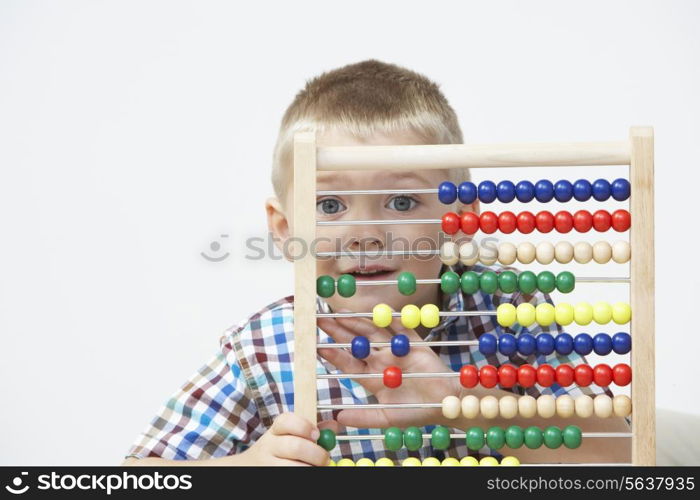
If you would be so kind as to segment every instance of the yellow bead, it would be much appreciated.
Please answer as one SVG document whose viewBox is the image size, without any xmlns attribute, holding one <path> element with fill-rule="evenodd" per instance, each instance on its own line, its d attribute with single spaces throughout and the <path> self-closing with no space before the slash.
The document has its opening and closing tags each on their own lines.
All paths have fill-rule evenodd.
<svg viewBox="0 0 700 500">
<path fill-rule="evenodd" d="M 593 304 L 593 320 L 598 324 L 606 324 L 610 322 L 612 318 L 612 307 L 609 303 L 600 301 Z"/>
<path fill-rule="evenodd" d="M 423 460 L 422 465 L 425 466 L 440 466 L 441 464 L 440 460 L 434 457 L 428 457 Z"/>
<path fill-rule="evenodd" d="M 460 461 L 460 465 L 463 466 L 478 466 L 479 464 L 478 460 L 475 457 L 471 456 L 465 456 L 467 457 L 463 457 Z"/>
<path fill-rule="evenodd" d="M 590 303 L 584 302 L 580 302 L 575 305 L 574 310 L 574 321 L 579 325 L 586 325 L 590 324 L 593 319 L 593 308 Z"/>
<path fill-rule="evenodd" d="M 458 466 L 460 465 L 460 461 L 455 458 L 451 457 L 447 457 L 449 458 L 445 458 L 442 462 L 442 466 Z"/>
<path fill-rule="evenodd" d="M 495 457 L 487 456 L 485 457 L 484 457 L 479 461 L 479 465 L 482 466 L 496 466 L 500 465 L 498 461 Z"/>
<path fill-rule="evenodd" d="M 526 327 L 530 326 L 534 324 L 536 319 L 536 311 L 535 306 L 529 303 L 522 303 L 517 306 L 516 310 L 517 322 L 522 326 Z"/>
<path fill-rule="evenodd" d="M 329 466 L 335 466 L 337 465 L 335 461 L 331 459 L 330 459 L 328 464 L 326 465 Z"/>
<path fill-rule="evenodd" d="M 555 309 L 553 305 L 549 303 L 541 303 L 536 306 L 536 321 L 538 325 L 544 326 L 548 326 L 555 322 Z"/>
<path fill-rule="evenodd" d="M 426 304 L 420 308 L 421 323 L 424 327 L 431 328 L 435 327 L 439 324 L 440 320 L 439 313 L 439 309 L 437 305 L 433 304 Z"/>
<path fill-rule="evenodd" d="M 390 325 L 392 321 L 392 311 L 391 307 L 386 304 L 377 304 L 373 309 L 373 321 L 375 325 L 382 328 L 386 327 Z"/>
<path fill-rule="evenodd" d="M 419 308 L 416 305 L 410 304 L 403 307 L 401 311 L 401 322 L 404 327 L 409 329 L 413 329 L 417 328 L 420 324 L 421 318 L 421 313 Z"/>
<path fill-rule="evenodd" d="M 394 462 L 390 459 L 386 457 L 382 457 L 376 461 L 375 466 L 381 467 L 387 467 L 394 466 Z"/>
<path fill-rule="evenodd" d="M 347 458 L 342 458 L 344 459 L 340 459 L 337 463 L 337 466 L 342 467 L 353 467 L 356 465 L 355 464 L 352 460 Z"/>
<path fill-rule="evenodd" d="M 361 458 L 356 462 L 356 466 L 360 467 L 361 466 L 365 466 L 365 467 L 369 466 L 373 466 L 375 465 L 373 461 L 371 459 L 367 458 Z"/>
<path fill-rule="evenodd" d="M 405 459 L 404 459 L 402 463 L 402 466 L 421 466 L 421 462 L 418 458 L 414 457 L 409 457 Z"/>
<path fill-rule="evenodd" d="M 498 306 L 497 311 L 497 321 L 499 325 L 508 327 L 513 325 L 516 321 L 517 317 L 516 312 L 516 308 L 513 304 L 505 303 Z"/>
<path fill-rule="evenodd" d="M 624 324 L 629 322 L 631 318 L 631 308 L 629 304 L 621 302 L 618 302 L 612 305 L 612 318 L 615 323 L 620 324 Z"/>
<path fill-rule="evenodd" d="M 558 325 L 566 326 L 571 324 L 574 319 L 574 308 L 571 304 L 565 303 L 560 303 L 555 306 L 555 320 Z"/>
<path fill-rule="evenodd" d="M 505 456 L 501 461 L 501 466 L 520 466 L 520 462 L 516 457 L 512 456 Z"/>
</svg>

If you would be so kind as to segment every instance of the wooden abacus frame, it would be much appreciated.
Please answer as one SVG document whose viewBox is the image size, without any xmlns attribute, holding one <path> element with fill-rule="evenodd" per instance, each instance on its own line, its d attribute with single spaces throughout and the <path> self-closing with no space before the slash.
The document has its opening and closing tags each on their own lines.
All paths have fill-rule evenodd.
<svg viewBox="0 0 700 500">
<path fill-rule="evenodd" d="M 317 418 L 317 389 L 316 258 L 309 249 L 316 236 L 316 171 L 474 168 L 497 167 L 544 167 L 628 165 L 631 186 L 630 209 L 632 219 L 630 231 L 631 257 L 630 301 L 633 317 L 630 325 L 632 338 L 631 365 L 634 379 L 631 387 L 632 410 L 632 464 L 637 465 L 655 465 L 655 457 L 654 253 L 653 132 L 652 127 L 631 127 L 628 140 L 612 142 L 550 143 L 517 143 L 482 145 L 409 145 L 334 147 L 317 147 L 314 132 L 298 132 L 294 138 L 293 240 L 295 260 L 294 355 L 294 411 L 314 423 Z"/>
</svg>

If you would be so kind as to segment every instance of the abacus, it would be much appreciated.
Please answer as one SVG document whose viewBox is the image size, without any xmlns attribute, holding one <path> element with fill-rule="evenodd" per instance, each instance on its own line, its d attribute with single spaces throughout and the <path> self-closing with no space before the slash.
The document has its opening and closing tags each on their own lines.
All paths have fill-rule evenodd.
<svg viewBox="0 0 700 500">
<path fill-rule="evenodd" d="M 561 234 L 573 231 L 629 231 L 629 242 L 576 244 L 561 242 L 537 245 L 505 243 L 489 251 L 448 242 L 438 252 L 443 262 L 492 263 L 569 262 L 573 258 L 578 262 L 630 262 L 630 278 L 578 278 L 569 273 L 534 272 L 466 273 L 461 276 L 449 272 L 434 280 L 419 280 L 407 273 L 392 282 L 355 282 L 349 274 L 336 279 L 316 276 L 316 257 L 312 252 L 296 252 L 294 309 L 295 341 L 294 368 L 294 412 L 315 423 L 317 416 L 317 378 L 342 375 L 317 375 L 317 316 L 357 316 L 371 318 L 376 326 L 385 327 L 397 316 L 407 328 L 436 326 L 442 316 L 493 314 L 500 325 L 530 325 L 607 323 L 629 324 L 629 333 L 589 336 L 553 335 L 524 336 L 482 334 L 477 341 L 462 342 L 478 346 L 482 352 L 564 352 L 629 353 L 630 363 L 568 366 L 485 366 L 478 370 L 468 364 L 455 373 L 403 373 L 391 366 L 383 373 L 357 375 L 382 378 L 388 387 L 397 387 L 405 377 L 459 377 L 462 386 L 508 387 L 538 383 L 546 388 L 554 382 L 563 385 L 628 385 L 634 372 L 631 396 L 602 397 L 540 396 L 466 398 L 448 397 L 443 401 L 412 407 L 441 407 L 444 415 L 500 415 L 542 416 L 561 415 L 631 416 L 632 428 L 630 433 L 588 433 L 573 425 L 565 428 L 487 429 L 472 428 L 460 435 L 450 434 L 447 428 L 436 427 L 432 434 L 422 435 L 418 428 L 385 430 L 384 439 L 389 448 L 419 446 L 427 438 L 438 449 L 451 439 L 466 439 L 469 449 L 529 446 L 577 448 L 582 438 L 629 437 L 633 465 L 655 465 L 654 338 L 653 139 L 652 127 L 631 127 L 628 140 L 611 142 L 417 145 L 318 147 L 314 132 L 299 132 L 294 137 L 294 162 L 293 235 L 297 246 L 313 242 L 319 223 L 316 219 L 316 171 L 532 167 L 629 166 L 629 180 L 582 182 L 519 182 L 442 184 L 431 190 L 445 203 L 500 200 L 541 201 L 629 199 L 629 210 L 560 212 L 519 212 L 446 213 L 441 219 L 412 221 L 344 221 L 330 224 L 436 223 L 448 234 L 533 232 Z M 393 285 L 406 295 L 423 283 L 439 283 L 443 290 L 484 291 L 571 291 L 575 282 L 621 282 L 630 283 L 630 303 L 528 304 L 502 304 L 494 311 L 439 311 L 437 305 L 407 306 L 399 313 L 380 303 L 370 312 L 317 314 L 316 296 L 353 295 L 358 285 Z M 390 347 L 396 356 L 405 355 L 410 347 L 404 335 L 394 335 L 392 342 L 377 347 Z M 358 336 L 351 345 L 336 346 L 350 349 L 355 357 L 369 355 L 368 339 Z M 336 435 L 321 433 L 327 449 L 335 444 Z M 519 465 L 518 458 L 505 456 L 501 465 Z M 498 465 L 497 459 L 487 456 L 480 465 Z M 421 465 L 418 459 L 406 459 L 402 465 Z M 422 465 L 439 465 L 439 459 L 426 459 Z M 455 458 L 445 460 L 444 465 L 460 465 Z M 384 189 L 351 194 L 389 193 Z M 360 439 L 364 436 L 337 436 L 337 439 Z M 476 464 L 470 456 L 461 465 Z M 391 465 L 381 458 L 375 465 Z"/>
</svg>

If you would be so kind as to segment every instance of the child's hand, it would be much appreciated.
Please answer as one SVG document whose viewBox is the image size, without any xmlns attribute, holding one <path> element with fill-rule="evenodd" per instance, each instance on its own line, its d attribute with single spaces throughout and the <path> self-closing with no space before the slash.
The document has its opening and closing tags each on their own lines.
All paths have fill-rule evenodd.
<svg viewBox="0 0 700 500">
<path fill-rule="evenodd" d="M 368 318 L 319 318 L 318 326 L 338 343 L 351 343 L 355 336 L 365 336 L 371 343 L 380 342 L 390 342 L 394 332 L 406 334 L 412 346 L 409 352 L 404 358 L 393 355 L 389 347 L 372 348 L 369 356 L 364 359 L 357 359 L 349 352 L 339 348 L 327 349 L 319 348 L 318 353 L 344 373 L 382 373 L 387 366 L 399 366 L 403 373 L 432 372 L 452 372 L 431 348 L 417 346 L 422 340 L 415 330 L 407 329 L 402 326 L 399 318 L 394 318 L 389 328 L 378 328 Z M 444 396 L 460 394 L 459 378 L 425 378 L 403 379 L 401 386 L 392 389 L 385 386 L 381 378 L 356 379 L 356 381 L 377 398 L 378 402 L 383 404 L 400 403 L 441 403 Z M 364 428 L 378 428 L 432 425 L 442 419 L 441 408 L 426 408 L 424 409 L 353 409 L 340 411 L 337 420 L 342 425 Z"/>
</svg>

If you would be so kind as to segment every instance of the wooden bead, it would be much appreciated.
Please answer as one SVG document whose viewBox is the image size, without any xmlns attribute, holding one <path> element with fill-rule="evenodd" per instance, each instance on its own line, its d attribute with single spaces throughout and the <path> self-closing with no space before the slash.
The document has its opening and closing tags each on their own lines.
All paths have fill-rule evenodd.
<svg viewBox="0 0 700 500">
<path fill-rule="evenodd" d="M 460 262 L 466 266 L 473 266 L 478 262 L 479 258 L 479 250 L 477 244 L 474 240 L 470 240 L 470 241 L 462 244 L 459 248 L 459 258 Z"/>
<path fill-rule="evenodd" d="M 555 258 L 558 263 L 564 264 L 569 263 L 573 259 L 574 253 L 574 249 L 573 245 L 569 242 L 565 241 L 559 241 L 555 246 Z"/>
<path fill-rule="evenodd" d="M 517 247 L 517 258 L 520 263 L 527 264 L 531 263 L 534 261 L 536 254 L 536 248 L 532 243 L 528 242 L 522 242 Z"/>
<path fill-rule="evenodd" d="M 491 243 L 491 244 L 479 247 L 479 259 L 482 264 L 488 266 L 495 264 L 497 260 L 498 256 L 498 248 L 495 244 Z"/>
<path fill-rule="evenodd" d="M 624 395 L 618 395 L 613 398 L 613 411 L 615 416 L 622 417 L 626 417 L 630 415 L 632 410 L 632 405 L 631 400 L 628 396 Z"/>
<path fill-rule="evenodd" d="M 593 401 L 594 407 L 594 412 L 597 417 L 604 418 L 608 418 L 612 416 L 613 412 L 613 406 L 612 399 L 608 396 L 604 394 L 600 394 L 595 397 Z"/>
<path fill-rule="evenodd" d="M 482 398 L 480 402 L 480 409 L 481 413 L 484 417 L 488 419 L 492 419 L 498 417 L 499 413 L 499 402 L 497 398 L 489 395 Z"/>
<path fill-rule="evenodd" d="M 592 247 L 589 243 L 585 242 L 578 242 L 574 247 L 574 260 L 578 263 L 584 264 L 590 262 L 592 258 L 593 252 Z"/>
<path fill-rule="evenodd" d="M 554 261 L 555 252 L 554 245 L 550 242 L 542 242 L 537 245 L 536 250 L 536 259 L 538 263 L 543 264 L 549 264 Z"/>
<path fill-rule="evenodd" d="M 587 395 L 583 395 L 576 398 L 575 403 L 575 411 L 577 416 L 583 418 L 588 418 L 592 416 L 594 408 L 593 399 Z"/>
<path fill-rule="evenodd" d="M 604 241 L 598 241 L 593 246 L 593 259 L 596 263 L 603 264 L 608 263 L 612 256 L 612 247 L 608 242 Z"/>
<path fill-rule="evenodd" d="M 463 398 L 461 402 L 461 406 L 462 414 L 465 418 L 472 419 L 476 418 L 479 415 L 480 405 L 479 399 L 473 395 L 468 395 Z"/>
<path fill-rule="evenodd" d="M 556 404 L 554 396 L 550 395 L 540 395 L 537 399 L 537 411 L 538 415 L 542 418 L 549 418 L 553 417 L 556 413 Z"/>
<path fill-rule="evenodd" d="M 443 399 L 442 404 L 442 413 L 445 418 L 451 419 L 455 419 L 459 417 L 461 413 L 461 402 L 459 398 L 455 396 L 448 396 Z"/>
<path fill-rule="evenodd" d="M 505 242 L 500 244 L 498 248 L 498 262 L 503 265 L 512 265 L 516 261 L 517 253 L 517 249 L 514 244 L 509 242 Z"/>
<path fill-rule="evenodd" d="M 508 395 L 500 398 L 499 403 L 499 408 L 500 416 L 506 419 L 511 419 L 517 416 L 518 412 L 518 400 L 513 396 Z"/>
<path fill-rule="evenodd" d="M 556 398 L 556 411 L 558 416 L 564 418 L 570 418 L 574 416 L 575 412 L 575 403 L 573 398 L 570 395 L 566 394 Z"/>
<path fill-rule="evenodd" d="M 451 266 L 457 264 L 459 261 L 459 249 L 456 243 L 451 241 L 449 241 L 444 243 L 440 249 L 440 259 L 443 264 Z"/>
<path fill-rule="evenodd" d="M 535 398 L 528 395 L 524 395 L 519 398 L 518 403 L 518 408 L 520 416 L 527 418 L 533 418 L 537 413 L 537 402 Z"/>
<path fill-rule="evenodd" d="M 630 260 L 631 252 L 630 244 L 626 241 L 616 241 L 612 246 L 612 258 L 614 262 L 619 263 L 625 263 Z"/>
</svg>

